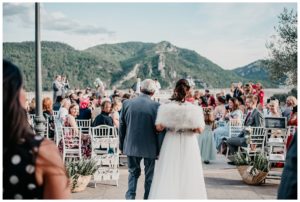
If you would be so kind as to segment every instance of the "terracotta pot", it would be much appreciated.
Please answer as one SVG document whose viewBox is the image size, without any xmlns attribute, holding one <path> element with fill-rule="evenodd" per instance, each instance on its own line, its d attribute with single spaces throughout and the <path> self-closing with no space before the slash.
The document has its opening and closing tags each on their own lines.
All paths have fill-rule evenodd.
<svg viewBox="0 0 300 202">
<path fill-rule="evenodd" d="M 70 190 L 74 193 L 75 192 L 79 192 L 84 191 L 91 179 L 92 175 L 84 176 L 80 175 L 76 175 L 71 178 L 71 184 L 72 190 Z M 77 177 L 78 176 L 77 182 L 75 178 L 76 177 Z M 76 183 L 75 187 L 74 184 L 74 183 Z"/>
</svg>

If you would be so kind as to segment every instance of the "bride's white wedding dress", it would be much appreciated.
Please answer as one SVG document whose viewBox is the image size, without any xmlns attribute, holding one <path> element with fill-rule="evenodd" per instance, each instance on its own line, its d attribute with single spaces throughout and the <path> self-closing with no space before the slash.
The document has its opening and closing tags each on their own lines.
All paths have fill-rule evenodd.
<svg viewBox="0 0 300 202">
<path fill-rule="evenodd" d="M 198 143 L 196 135 L 189 129 L 200 128 L 204 129 L 205 125 L 202 108 L 198 106 L 187 103 L 180 104 L 175 102 L 165 104 L 160 106 L 155 124 L 161 124 L 167 128 L 168 130 L 163 141 L 158 161 L 156 162 L 153 179 L 149 195 L 149 199 L 207 199 L 207 196 L 204 179 L 201 160 Z"/>
</svg>

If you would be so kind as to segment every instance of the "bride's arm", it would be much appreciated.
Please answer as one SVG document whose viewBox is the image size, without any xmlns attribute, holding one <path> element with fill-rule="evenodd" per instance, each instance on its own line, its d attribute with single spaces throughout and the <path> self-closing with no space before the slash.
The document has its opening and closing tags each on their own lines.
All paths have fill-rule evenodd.
<svg viewBox="0 0 300 202">
<path fill-rule="evenodd" d="M 194 131 L 193 132 L 197 133 L 201 133 L 205 130 L 202 128 L 196 128 L 192 130 Z"/>
<path fill-rule="evenodd" d="M 158 132 L 162 132 L 165 128 L 163 125 L 159 124 L 157 124 L 156 127 L 156 131 Z"/>
</svg>

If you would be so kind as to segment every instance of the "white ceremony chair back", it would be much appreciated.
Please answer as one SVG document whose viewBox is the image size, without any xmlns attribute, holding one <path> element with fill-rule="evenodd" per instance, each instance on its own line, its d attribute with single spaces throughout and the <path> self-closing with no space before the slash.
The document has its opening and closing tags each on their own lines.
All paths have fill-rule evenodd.
<svg viewBox="0 0 300 202">
<path fill-rule="evenodd" d="M 119 174 L 119 153 L 118 149 L 119 143 L 119 139 L 116 132 L 116 128 L 110 126 L 104 125 L 99 125 L 91 128 L 92 134 L 92 156 L 97 162 L 98 168 L 96 172 L 93 176 L 94 183 L 95 187 L 97 182 L 109 180 L 116 180 L 116 186 L 118 186 Z"/>
<path fill-rule="evenodd" d="M 106 152 L 109 152 L 110 149 L 113 149 L 113 153 L 117 153 L 119 140 L 117 136 L 117 132 L 115 127 L 110 126 L 106 125 L 98 125 L 100 126 L 93 127 L 91 128 L 92 132 L 92 155 L 95 154 L 95 151 L 100 148 L 103 150 L 104 149 L 106 149 Z"/>
<path fill-rule="evenodd" d="M 79 161 L 82 157 L 81 148 L 81 128 L 70 127 L 66 127 L 62 126 L 62 131 L 63 149 L 63 159 L 65 163 L 66 159 L 79 159 Z"/>
<path fill-rule="evenodd" d="M 290 132 L 290 128 L 286 128 L 282 129 L 268 129 L 267 132 L 267 141 L 268 157 L 270 162 L 285 162 L 286 153 L 287 149 L 286 147 L 287 137 L 289 136 Z"/>
<path fill-rule="evenodd" d="M 249 127 L 251 132 L 250 132 L 247 143 L 247 147 L 241 147 L 242 151 L 245 151 L 249 156 L 253 156 L 258 153 L 265 153 L 264 146 L 265 148 L 266 133 L 266 129 L 262 127 Z"/>
<path fill-rule="evenodd" d="M 105 125 L 98 125 L 100 126 L 92 127 L 92 134 L 94 138 L 110 138 L 108 137 L 112 138 L 117 137 L 117 133 L 116 128 L 111 126 Z"/>
<path fill-rule="evenodd" d="M 57 146 L 59 145 L 60 140 L 62 140 L 63 134 L 62 129 L 62 125 L 61 121 L 57 118 L 55 118 L 54 121 L 55 129 L 55 133 L 54 140 Z"/>
<path fill-rule="evenodd" d="M 91 119 L 86 120 L 82 119 L 76 119 L 77 125 L 80 129 L 81 127 L 82 132 L 85 133 L 90 134 L 91 126 Z"/>
<path fill-rule="evenodd" d="M 54 119 L 58 118 L 59 111 L 57 111 L 53 110 L 53 113 Z"/>
<path fill-rule="evenodd" d="M 238 119 L 230 119 L 229 122 L 229 138 L 233 137 L 237 137 L 241 132 L 244 128 L 244 126 L 242 120 Z"/>
</svg>

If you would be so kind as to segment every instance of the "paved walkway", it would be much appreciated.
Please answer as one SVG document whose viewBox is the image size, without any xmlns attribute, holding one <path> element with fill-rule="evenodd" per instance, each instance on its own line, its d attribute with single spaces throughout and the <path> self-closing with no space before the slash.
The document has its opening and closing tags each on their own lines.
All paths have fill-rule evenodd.
<svg viewBox="0 0 300 202">
<path fill-rule="evenodd" d="M 278 186 L 280 182 L 279 180 L 275 180 L 267 179 L 265 184 L 258 186 L 251 186 L 244 183 L 243 182 L 235 166 L 228 165 L 226 160 L 224 156 L 218 155 L 216 160 L 207 165 L 203 164 L 204 173 L 208 199 L 276 199 Z M 95 189 L 93 183 L 89 184 L 85 191 L 78 193 L 73 193 L 72 196 L 73 199 L 125 199 L 125 194 L 127 190 L 127 182 L 128 174 L 127 167 L 124 166 L 120 168 L 120 174 L 119 185 L 118 187 L 114 186 L 114 182 L 109 182 L 106 184 L 102 184 L 98 183 Z M 143 172 L 138 182 L 137 194 L 136 199 L 143 199 L 143 187 L 144 177 Z"/>
</svg>

